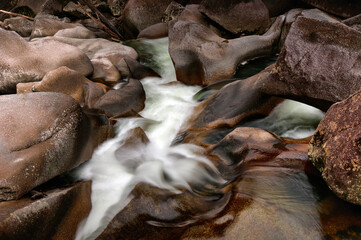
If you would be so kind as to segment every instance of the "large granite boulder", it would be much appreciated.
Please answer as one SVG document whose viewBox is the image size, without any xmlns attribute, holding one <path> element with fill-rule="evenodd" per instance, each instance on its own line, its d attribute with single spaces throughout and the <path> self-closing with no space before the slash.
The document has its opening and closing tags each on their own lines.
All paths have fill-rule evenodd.
<svg viewBox="0 0 361 240">
<path fill-rule="evenodd" d="M 228 40 L 220 37 L 209 28 L 202 24 L 189 20 L 184 20 L 172 21 L 169 24 L 169 51 L 175 67 L 176 74 L 178 81 L 188 84 L 207 85 L 225 80 L 231 78 L 234 74 L 238 65 L 242 62 L 258 57 L 272 54 L 277 47 L 278 41 L 280 35 L 284 17 L 280 15 L 266 34 L 262 35 L 257 35 L 247 36 L 240 38 Z"/>
<path fill-rule="evenodd" d="M 218 24 L 225 29 L 232 33 L 236 35 L 243 33 L 258 33 L 262 34 L 267 30 L 271 23 L 269 16 L 269 12 L 262 0 L 249 0 L 245 1 L 235 0 L 226 0 L 222 1 L 214 0 L 203 0 L 200 5 L 199 10 L 213 21 Z"/>
<path fill-rule="evenodd" d="M 69 96 L 59 93 L 29 93 L 27 94 L 5 95 L 0 97 L 0 105 L 2 110 L 0 114 L 0 128 L 1 132 L 0 139 L 1 166 L 0 173 L 0 200 L 7 200 L 18 199 L 35 187 L 59 175 L 76 167 L 90 158 L 95 147 L 108 137 L 100 133 L 106 130 L 98 126 L 85 115 L 77 102 Z"/>
<path fill-rule="evenodd" d="M 57 69 L 52 71 L 51 71 L 45 75 L 41 82 L 23 83 L 19 83 L 17 86 L 17 93 L 44 92 L 57 92 L 66 94 L 72 97 L 79 103 L 81 107 L 91 108 L 94 103 L 103 95 L 105 94 L 105 90 L 99 85 L 89 80 L 83 76 L 79 73 L 66 67 L 61 67 Z"/>
<path fill-rule="evenodd" d="M 87 181 L 68 186 L 52 189 L 44 189 L 40 192 L 36 192 L 31 196 L 27 196 L 19 200 L 2 202 L 0 204 L 0 239 L 16 239 L 45 240 L 52 239 L 57 240 L 74 239 L 78 227 L 82 220 L 88 216 L 91 208 L 91 182 Z"/>
<path fill-rule="evenodd" d="M 129 0 L 125 6 L 122 17 L 127 38 L 136 38 L 140 31 L 152 25 L 160 22 L 163 15 L 168 6 L 173 0 L 161 0 L 157 1 L 149 0 Z"/>
<path fill-rule="evenodd" d="M 361 88 L 360 74 L 361 64 L 361 32 L 353 29 L 343 24 L 317 20 L 298 16 L 297 20 L 293 23 L 285 42 L 284 46 L 277 60 L 273 75 L 265 84 L 262 90 L 265 93 L 292 99 L 314 106 L 325 111 L 334 103 L 343 100 Z"/>
<path fill-rule="evenodd" d="M 361 154 L 360 150 L 361 146 L 360 136 L 361 126 L 360 128 L 361 120 L 360 116 L 361 112 L 361 91 L 338 103 L 332 105 L 320 123 L 309 145 L 309 158 L 322 174 L 322 176 L 330 188 L 338 197 L 355 204 L 361 205 Z"/>
<path fill-rule="evenodd" d="M 2 43 L 0 46 L 0 93 L 16 93 L 16 83 L 40 81 L 46 73 L 62 66 L 66 66 L 86 76 L 92 73 L 93 67 L 89 59 L 82 51 L 75 47 L 52 40 L 47 40 L 39 39 L 35 42 L 27 42 L 15 32 L 7 31 L 0 29 L 0 42 Z"/>
<path fill-rule="evenodd" d="M 110 90 L 104 95 L 94 104 L 93 108 L 99 110 L 104 111 L 107 116 L 115 118 L 120 117 L 125 117 L 136 116 L 145 106 L 145 92 L 142 85 L 139 80 L 131 79 L 121 87 L 122 88 Z"/>
</svg>

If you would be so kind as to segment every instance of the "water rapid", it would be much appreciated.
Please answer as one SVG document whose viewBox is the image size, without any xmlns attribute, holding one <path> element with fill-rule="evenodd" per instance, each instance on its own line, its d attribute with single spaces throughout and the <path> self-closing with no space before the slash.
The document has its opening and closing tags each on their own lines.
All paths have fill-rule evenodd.
<svg viewBox="0 0 361 240">
<path fill-rule="evenodd" d="M 146 78 L 141 81 L 146 93 L 145 109 L 139 114 L 143 117 L 117 119 L 116 126 L 116 136 L 99 147 L 93 155 L 92 159 L 78 169 L 76 173 L 78 179 L 87 179 L 92 180 L 92 209 L 87 219 L 79 228 L 77 234 L 76 240 L 94 239 L 100 234 L 107 224 L 130 200 L 129 194 L 138 182 L 146 182 L 160 188 L 166 189 L 176 192 L 179 187 L 190 189 L 189 183 L 200 183 L 204 181 L 222 180 L 214 178 L 214 173 L 211 177 L 209 170 L 198 165 L 205 165 L 210 169 L 216 170 L 207 158 L 203 156 L 201 148 L 191 144 L 182 144 L 171 146 L 172 141 L 182 125 L 190 115 L 196 103 L 192 97 L 201 88 L 196 86 L 187 86 L 177 82 L 173 83 L 176 79 L 174 69 L 168 51 L 168 39 L 163 39 L 149 41 L 143 40 L 143 45 L 152 57 L 152 62 L 157 62 L 162 78 Z M 133 138 L 134 130 L 140 127 L 144 131 L 149 141 L 133 143 L 129 146 L 128 141 Z"/>
</svg>

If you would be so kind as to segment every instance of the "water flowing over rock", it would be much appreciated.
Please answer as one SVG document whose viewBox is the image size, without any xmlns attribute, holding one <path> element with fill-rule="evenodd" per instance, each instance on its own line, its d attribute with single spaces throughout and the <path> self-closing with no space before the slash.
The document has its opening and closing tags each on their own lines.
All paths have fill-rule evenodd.
<svg viewBox="0 0 361 240">
<path fill-rule="evenodd" d="M 100 133 L 105 130 L 95 125 L 82 111 L 78 103 L 67 95 L 58 93 L 29 93 L 27 94 L 9 95 L 0 97 L 1 112 L 0 116 L 1 124 L 0 148 L 2 167 L 0 171 L 0 200 L 8 200 L 17 199 L 25 194 L 35 187 L 47 181 L 56 176 L 72 169 L 90 158 L 95 147 L 108 137 Z"/>
<path fill-rule="evenodd" d="M 93 70 L 91 63 L 88 57 L 79 49 L 69 45 L 60 43 L 52 40 L 44 41 L 41 39 L 35 42 L 27 42 L 16 33 L 0 29 L 0 40 L 2 43 L 0 47 L 1 58 L 0 59 L 0 93 L 16 93 L 16 83 L 40 81 L 46 73 L 62 66 L 66 66 L 73 70 L 77 71 L 85 76 L 91 74 Z"/>
<path fill-rule="evenodd" d="M 33 240 L 52 239 L 61 240 L 74 238 L 78 226 L 83 219 L 87 217 L 91 208 L 91 203 L 90 199 L 91 191 L 91 182 L 87 181 L 68 186 L 55 189 L 48 189 L 40 193 L 39 199 L 34 197 L 27 196 L 17 201 L 0 202 L 0 239 L 26 239 Z"/>
<path fill-rule="evenodd" d="M 238 35 L 244 32 L 251 33 L 258 33 L 262 34 L 267 30 L 271 23 L 268 10 L 264 3 L 260 0 L 243 1 L 235 0 L 226 0 L 222 1 L 216 0 L 203 0 L 200 5 L 199 10 L 213 21 L 232 33 Z"/>
<path fill-rule="evenodd" d="M 242 62 L 258 57 L 272 54 L 277 46 L 284 17 L 280 16 L 274 23 L 267 33 L 261 36 L 257 35 L 247 36 L 241 38 L 229 40 L 220 37 L 210 29 L 203 25 L 192 21 L 179 20 L 170 22 L 169 29 L 169 51 L 175 66 L 178 81 L 188 84 L 207 85 L 231 78 L 234 74 L 238 65 Z"/>
<path fill-rule="evenodd" d="M 334 103 L 343 100 L 361 88 L 361 32 L 355 30 L 340 23 L 325 22 L 303 17 L 299 17 L 293 24 L 287 37 L 283 48 L 277 60 L 274 71 L 273 77 L 266 82 L 262 90 L 265 93 L 291 99 L 297 100 L 316 107 L 325 111 Z"/>
<path fill-rule="evenodd" d="M 309 158 L 322 174 L 323 178 L 334 193 L 341 198 L 355 204 L 361 205 L 361 164 L 360 141 L 360 127 L 361 121 L 360 117 L 361 109 L 361 92 L 357 93 L 343 101 L 332 105 L 320 123 L 309 145 Z"/>
</svg>

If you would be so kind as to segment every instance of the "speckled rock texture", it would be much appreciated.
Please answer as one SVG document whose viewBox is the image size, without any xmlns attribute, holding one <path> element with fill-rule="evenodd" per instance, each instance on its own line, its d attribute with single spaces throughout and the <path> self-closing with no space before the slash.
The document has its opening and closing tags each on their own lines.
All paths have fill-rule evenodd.
<svg viewBox="0 0 361 240">
<path fill-rule="evenodd" d="M 91 208 L 91 182 L 87 181 L 68 186 L 38 192 L 38 197 L 33 196 L 25 196 L 24 198 L 14 201 L 0 202 L 0 239 L 7 240 L 21 239 L 36 240 L 46 240 L 50 239 L 57 240 L 74 239 L 77 228 L 83 219 L 88 216 Z"/>
<path fill-rule="evenodd" d="M 77 166 L 90 158 L 94 149 L 99 143 L 97 138 L 98 134 L 96 130 L 91 128 L 92 124 L 89 118 L 85 115 L 77 102 L 69 96 L 59 93 L 26 93 L 28 94 L 5 95 L 0 97 L 0 107 L 2 110 L 0 113 L 0 156 L 1 167 L 0 170 L 0 200 L 9 200 L 18 199 L 35 187 Z"/>
<path fill-rule="evenodd" d="M 338 197 L 355 204 L 361 205 L 361 133 L 361 92 L 358 92 L 340 103 L 334 104 L 327 112 L 325 116 L 320 123 L 309 145 L 308 155 L 310 159 L 321 173 L 323 178 L 331 189 Z"/>
</svg>

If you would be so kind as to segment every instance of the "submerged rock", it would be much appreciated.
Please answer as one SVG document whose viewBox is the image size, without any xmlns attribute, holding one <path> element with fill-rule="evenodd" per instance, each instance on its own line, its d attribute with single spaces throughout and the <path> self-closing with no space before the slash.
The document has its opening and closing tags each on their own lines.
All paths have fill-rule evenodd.
<svg viewBox="0 0 361 240">
<path fill-rule="evenodd" d="M 9 95 L 0 97 L 0 105 L 2 110 L 0 114 L 0 128 L 1 132 L 0 139 L 1 166 L 0 173 L 0 200 L 7 200 L 18 199 L 35 187 L 49 180 L 54 177 L 72 169 L 90 158 L 95 147 L 106 139 L 107 135 L 103 134 L 105 129 L 93 123 L 82 111 L 78 103 L 73 99 L 65 94 L 57 93 L 30 93 L 26 94 Z"/>
<path fill-rule="evenodd" d="M 32 196 L 27 196 L 19 200 L 3 202 L 0 203 L 0 239 L 16 239 L 45 240 L 52 239 L 57 240 L 74 239 L 78 227 L 82 220 L 88 216 L 91 208 L 91 182 L 87 181 L 68 186 L 55 189 L 42 191 L 41 194 L 37 194 L 38 197 Z"/>
<path fill-rule="evenodd" d="M 309 145 L 309 158 L 322 174 L 322 176 L 330 188 L 338 197 L 355 204 L 361 205 L 361 155 L 360 151 L 361 143 L 360 139 L 361 109 L 361 92 L 357 93 L 343 101 L 335 104 L 331 106 L 320 123 Z"/>
<path fill-rule="evenodd" d="M 16 84 L 26 82 L 40 81 L 46 73 L 62 66 L 66 66 L 73 70 L 74 70 L 85 76 L 86 76 L 92 73 L 93 69 L 92 65 L 88 57 L 78 48 L 52 40 L 39 39 L 35 42 L 27 42 L 16 33 L 0 29 L 0 40 L 2 43 L 0 47 L 1 58 L 0 59 L 0 93 L 16 93 Z"/>
<path fill-rule="evenodd" d="M 325 111 L 334 103 L 343 100 L 361 88 L 361 71 L 361 32 L 355 30 L 340 23 L 327 22 L 303 17 L 299 17 L 293 24 L 287 37 L 283 48 L 277 60 L 274 71 L 273 77 L 266 82 L 262 90 L 265 93 L 295 100 L 300 101 L 318 108 Z"/>
<path fill-rule="evenodd" d="M 200 5 L 199 10 L 213 21 L 218 24 L 225 29 L 234 34 L 238 35 L 245 32 L 248 33 L 258 33 L 262 34 L 268 29 L 271 23 L 269 16 L 269 12 L 262 0 L 241 1 L 237 0 L 226 0 L 222 1 L 216 0 L 203 0 Z"/>
</svg>

